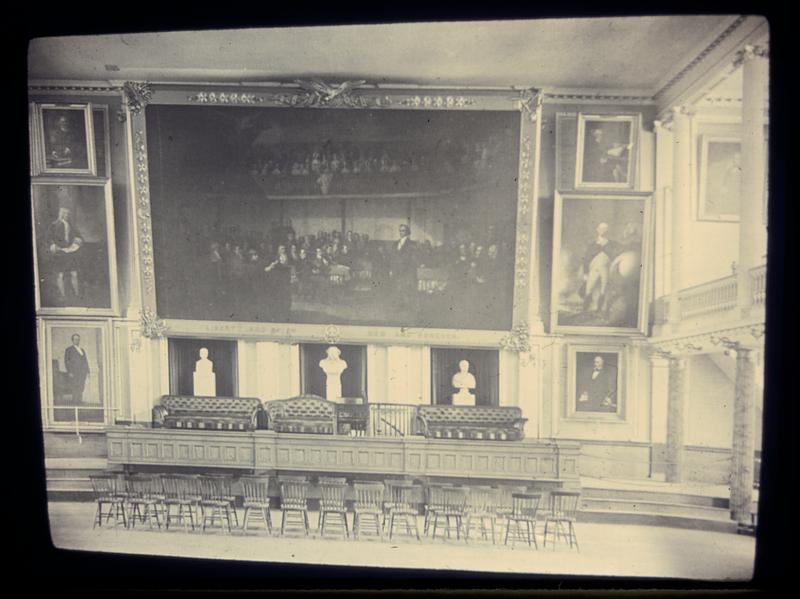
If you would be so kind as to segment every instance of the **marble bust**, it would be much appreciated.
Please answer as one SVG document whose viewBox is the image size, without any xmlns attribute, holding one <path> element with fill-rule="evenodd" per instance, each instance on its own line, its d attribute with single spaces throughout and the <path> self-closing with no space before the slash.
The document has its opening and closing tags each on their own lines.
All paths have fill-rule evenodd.
<svg viewBox="0 0 800 599">
<path fill-rule="evenodd" d="M 342 396 L 341 377 L 342 372 L 347 368 L 347 362 L 340 357 L 341 353 L 340 349 L 334 346 L 330 346 L 326 351 L 326 358 L 319 362 L 320 367 L 326 375 L 326 399 L 329 401 L 340 401 Z"/>
<path fill-rule="evenodd" d="M 460 391 L 452 395 L 452 405 L 475 405 L 475 395 L 469 391 L 476 389 L 476 380 L 473 374 L 469 373 L 469 363 L 466 359 L 459 362 L 459 372 L 453 375 L 452 380 L 452 386 Z"/>
<path fill-rule="evenodd" d="M 215 374 L 213 370 L 213 362 L 208 359 L 208 348 L 200 348 L 199 353 L 200 359 L 196 361 L 195 368 L 193 375 L 193 394 L 197 396 L 216 396 L 216 385 Z"/>
</svg>

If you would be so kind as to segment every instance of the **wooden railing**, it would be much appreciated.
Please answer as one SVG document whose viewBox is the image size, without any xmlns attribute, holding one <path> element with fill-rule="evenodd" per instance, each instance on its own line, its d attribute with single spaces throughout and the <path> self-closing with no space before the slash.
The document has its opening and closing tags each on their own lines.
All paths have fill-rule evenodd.
<svg viewBox="0 0 800 599">
<path fill-rule="evenodd" d="M 686 318 L 727 311 L 735 307 L 737 302 L 737 278 L 733 276 L 723 278 L 682 290 L 679 296 L 681 318 Z"/>
<path fill-rule="evenodd" d="M 369 408 L 369 420 L 366 435 L 374 437 L 378 436 L 385 437 L 404 437 L 416 434 L 416 406 L 412 405 L 379 403 L 370 403 Z"/>
<path fill-rule="evenodd" d="M 752 269 L 750 270 L 750 276 L 753 305 L 762 306 L 765 304 L 766 294 L 766 264 Z"/>
<path fill-rule="evenodd" d="M 736 275 L 725 277 L 682 290 L 679 295 L 681 319 L 718 314 L 733 309 L 737 306 L 738 279 Z M 766 265 L 751 269 L 750 274 L 752 300 L 753 306 L 763 306 L 765 302 L 766 290 Z"/>
</svg>

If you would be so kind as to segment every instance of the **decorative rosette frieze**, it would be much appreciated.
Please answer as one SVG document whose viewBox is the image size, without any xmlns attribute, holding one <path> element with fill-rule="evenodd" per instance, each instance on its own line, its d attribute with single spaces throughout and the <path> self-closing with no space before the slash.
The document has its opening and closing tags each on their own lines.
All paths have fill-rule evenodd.
<svg viewBox="0 0 800 599">
<path fill-rule="evenodd" d="M 145 291 L 150 294 L 154 289 L 154 278 L 153 255 L 152 232 L 149 191 L 148 159 L 145 139 L 143 131 L 139 130 L 134 133 L 134 162 L 137 204 L 136 209 L 141 273 Z"/>
<path fill-rule="evenodd" d="M 303 91 L 275 95 L 274 100 L 279 104 L 292 107 L 336 107 L 359 108 L 377 108 L 390 105 L 392 100 L 387 96 L 381 97 L 364 96 L 353 91 L 365 84 L 365 80 L 347 81 L 337 85 L 331 85 L 315 79 L 310 81 L 300 80 L 294 82 L 301 87 Z"/>
<path fill-rule="evenodd" d="M 530 333 L 527 323 L 523 322 L 513 327 L 509 333 L 500 340 L 500 347 L 505 350 L 521 353 L 527 353 L 531 352 Z"/>
<path fill-rule="evenodd" d="M 254 105 L 263 103 L 265 100 L 263 96 L 250 93 L 224 92 L 205 91 L 200 92 L 187 96 L 187 101 L 202 104 L 237 104 Z"/>
<path fill-rule="evenodd" d="M 341 338 L 341 332 L 340 328 L 336 325 L 327 325 L 324 330 L 323 335 L 326 342 L 330 344 L 336 344 L 340 342 Z"/>
<path fill-rule="evenodd" d="M 163 337 L 168 328 L 163 320 L 159 318 L 151 308 L 147 307 L 140 311 L 140 322 L 142 335 L 150 339 Z"/>
<path fill-rule="evenodd" d="M 132 114 L 139 114 L 149 103 L 152 98 L 152 91 L 151 84 L 147 82 L 126 81 L 123 85 L 123 91 L 125 96 L 127 107 Z"/>
<path fill-rule="evenodd" d="M 526 216 L 530 208 L 530 202 L 532 179 L 532 147 L 533 143 L 530 137 L 525 136 L 522 141 L 520 148 L 520 165 L 518 195 L 518 210 L 521 216 Z"/>
<path fill-rule="evenodd" d="M 520 90 L 517 101 L 519 110 L 525 115 L 530 122 L 536 122 L 538 110 L 542 103 L 544 97 L 540 90 L 533 88 Z"/>
<path fill-rule="evenodd" d="M 402 106 L 418 108 L 464 108 L 470 106 L 475 105 L 476 101 L 472 98 L 461 96 L 416 96 L 403 99 L 398 103 Z"/>
</svg>

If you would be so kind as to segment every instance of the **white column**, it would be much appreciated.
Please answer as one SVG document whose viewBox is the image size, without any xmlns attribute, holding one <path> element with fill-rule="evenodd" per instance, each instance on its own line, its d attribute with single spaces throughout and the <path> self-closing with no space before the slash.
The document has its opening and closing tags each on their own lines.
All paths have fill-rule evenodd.
<svg viewBox="0 0 800 599">
<path fill-rule="evenodd" d="M 367 345 L 367 385 L 368 399 L 370 403 L 388 403 L 389 399 L 388 386 L 388 363 L 387 348 L 383 346 Z"/>
<path fill-rule="evenodd" d="M 256 391 L 255 395 L 263 401 L 271 401 L 279 398 L 278 395 L 276 373 L 276 366 L 278 358 L 277 351 L 277 343 L 271 342 L 256 342 Z"/>
<path fill-rule="evenodd" d="M 250 341 L 239 340 L 237 343 L 237 383 L 235 387 L 237 395 L 243 397 L 248 397 L 257 396 L 258 392 L 257 343 Z"/>
<path fill-rule="evenodd" d="M 650 379 L 651 413 L 650 442 L 656 444 L 665 444 L 667 435 L 668 394 L 669 384 L 669 362 L 666 358 L 653 354 L 650 358 L 651 375 Z"/>
<path fill-rule="evenodd" d="M 416 403 L 409 398 L 409 379 L 408 375 L 409 361 L 409 347 L 405 346 L 390 346 L 387 350 L 387 371 L 388 403 L 409 404 Z"/>
<path fill-rule="evenodd" d="M 680 319 L 679 293 L 683 285 L 685 268 L 690 258 L 686 253 L 688 245 L 686 239 L 688 224 L 691 220 L 691 162 L 692 148 L 690 111 L 686 106 L 673 107 L 673 162 L 671 251 L 670 254 L 671 262 L 669 322 L 672 327 L 676 327 Z"/>
<path fill-rule="evenodd" d="M 522 378 L 519 372 L 519 354 L 513 351 L 502 349 L 499 353 L 499 406 L 520 406 L 521 394 L 528 392 L 526 380 Z"/>
<path fill-rule="evenodd" d="M 763 207 L 765 152 L 764 133 L 764 112 L 767 102 L 768 70 L 769 65 L 763 48 L 755 46 L 747 46 L 740 52 L 740 58 L 743 62 L 742 111 L 742 144 L 741 159 L 742 171 L 740 205 L 740 225 L 738 267 L 738 304 L 744 317 L 748 316 L 752 302 L 752 294 L 750 273 L 751 269 L 763 263 L 763 257 L 766 252 L 766 235 L 762 213 Z"/>
<path fill-rule="evenodd" d="M 671 211 L 669 205 L 673 181 L 672 169 L 673 155 L 673 144 L 672 123 L 665 123 L 661 121 L 655 121 L 654 125 L 656 140 L 656 162 L 654 203 L 655 207 L 655 219 L 656 227 L 654 243 L 654 298 L 661 298 L 671 291 L 670 284 L 670 263 L 669 258 L 670 238 L 669 240 Z"/>
</svg>

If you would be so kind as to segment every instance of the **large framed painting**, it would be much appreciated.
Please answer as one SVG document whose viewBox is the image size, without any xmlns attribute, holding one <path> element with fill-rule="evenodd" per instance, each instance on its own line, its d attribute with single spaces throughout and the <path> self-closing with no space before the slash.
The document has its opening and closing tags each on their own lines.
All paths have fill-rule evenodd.
<svg viewBox="0 0 800 599">
<path fill-rule="evenodd" d="M 34 264 L 36 276 L 36 307 L 41 314 L 100 314 L 113 315 L 117 313 L 117 290 L 114 227 L 110 181 L 39 181 L 31 187 L 34 231 Z"/>
<path fill-rule="evenodd" d="M 44 350 L 41 354 L 46 362 L 42 371 L 47 380 L 42 382 L 43 401 L 42 408 L 43 424 L 50 428 L 59 428 L 77 431 L 104 427 L 113 417 L 110 401 L 110 385 L 112 380 L 109 371 L 108 325 L 104 322 L 57 320 L 43 321 Z"/>
<path fill-rule="evenodd" d="M 700 140 L 698 213 L 698 220 L 713 221 L 735 222 L 739 220 L 739 205 L 740 201 L 742 168 L 741 163 L 741 141 L 737 136 L 701 135 Z"/>
<path fill-rule="evenodd" d="M 331 86 L 317 81 L 279 88 L 257 88 L 251 93 L 200 90 L 166 85 L 147 87 L 147 102 L 131 112 L 137 173 L 136 205 L 144 304 L 175 333 L 275 337 L 311 342 L 395 341 L 461 343 L 466 335 L 476 343 L 495 346 L 526 318 L 533 249 L 535 146 L 538 140 L 539 95 L 532 91 L 419 92 L 365 87 L 360 81 Z"/>
<path fill-rule="evenodd" d="M 651 194 L 634 192 L 609 194 L 573 192 L 555 194 L 551 312 L 551 329 L 560 332 L 603 334 L 628 334 L 644 333 L 647 321 L 649 281 L 651 214 Z"/>
<path fill-rule="evenodd" d="M 638 146 L 639 122 L 642 115 L 590 115 L 579 112 L 577 127 L 577 143 L 575 177 L 575 189 L 633 189 Z"/>
<path fill-rule="evenodd" d="M 34 173 L 44 175 L 97 175 L 97 167 L 94 126 L 96 121 L 91 104 L 35 104 L 34 116 L 36 136 L 34 150 Z"/>
<path fill-rule="evenodd" d="M 567 418 L 579 420 L 620 421 L 624 420 L 625 387 L 624 382 L 625 352 L 622 347 L 611 345 L 586 345 L 570 344 L 568 350 Z"/>
</svg>

